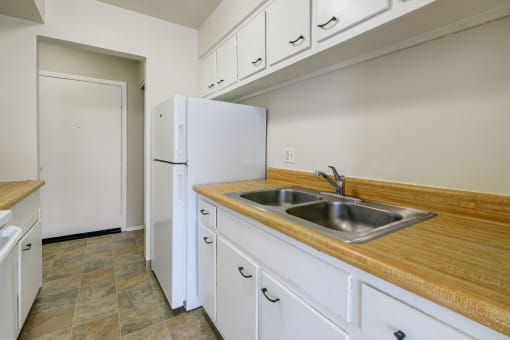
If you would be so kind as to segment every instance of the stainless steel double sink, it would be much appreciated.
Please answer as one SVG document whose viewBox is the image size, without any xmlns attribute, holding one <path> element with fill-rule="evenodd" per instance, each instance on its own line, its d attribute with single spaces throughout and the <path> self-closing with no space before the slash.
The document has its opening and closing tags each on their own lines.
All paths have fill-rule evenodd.
<svg viewBox="0 0 510 340">
<path fill-rule="evenodd" d="M 420 222 L 435 216 L 434 213 L 372 201 L 365 200 L 316 191 L 298 187 L 286 187 L 245 192 L 228 193 L 227 196 L 267 212 L 272 213 L 339 240 L 348 243 L 362 243 L 374 239 Z"/>
</svg>

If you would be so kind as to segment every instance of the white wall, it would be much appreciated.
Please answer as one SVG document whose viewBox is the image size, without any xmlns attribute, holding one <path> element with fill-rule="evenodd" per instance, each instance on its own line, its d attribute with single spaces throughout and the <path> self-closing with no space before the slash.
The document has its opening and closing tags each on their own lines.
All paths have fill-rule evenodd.
<svg viewBox="0 0 510 340">
<path fill-rule="evenodd" d="M 328 164 L 334 165 L 344 174 L 350 176 L 510 195 L 510 54 L 510 17 L 431 42 L 286 87 L 245 101 L 245 103 L 269 107 L 268 140 L 268 166 L 273 167 L 312 171 L 317 168 L 325 169 Z M 296 164 L 283 163 L 283 150 L 284 146 L 294 146 L 296 150 Z"/>
<path fill-rule="evenodd" d="M 143 157 L 144 143 L 144 93 L 137 85 L 142 78 L 140 72 L 143 68 L 144 61 L 135 60 L 98 53 L 74 46 L 65 45 L 54 41 L 43 40 L 38 42 L 38 63 L 41 70 L 111 80 L 127 82 L 127 186 L 126 190 L 127 210 L 127 226 L 132 227 L 144 225 L 144 161 Z"/>
</svg>

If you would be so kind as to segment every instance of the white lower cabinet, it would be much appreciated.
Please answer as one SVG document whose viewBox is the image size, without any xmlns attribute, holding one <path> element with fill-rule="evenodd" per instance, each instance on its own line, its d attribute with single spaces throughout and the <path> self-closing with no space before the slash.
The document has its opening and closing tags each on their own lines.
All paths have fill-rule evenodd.
<svg viewBox="0 0 510 340">
<path fill-rule="evenodd" d="M 211 231 L 202 225 L 199 224 L 198 229 L 198 240 L 197 238 L 198 246 L 198 282 L 199 300 L 205 310 L 213 322 L 216 320 L 216 235 Z"/>
<path fill-rule="evenodd" d="M 428 315 L 384 293 L 363 283 L 362 288 L 361 327 L 362 332 L 371 339 L 376 340 L 402 340 L 406 339 L 421 340 L 440 340 L 444 339 L 453 340 L 467 340 L 473 338 L 455 329 L 439 320 Z"/>
<path fill-rule="evenodd" d="M 19 288 L 18 292 L 19 314 L 19 322 L 20 328 L 24 323 L 39 290 L 42 285 L 42 239 L 41 222 L 37 222 L 18 243 L 18 282 Z"/>
<path fill-rule="evenodd" d="M 249 340 L 257 340 L 257 281 L 258 277 L 257 272 L 257 265 L 245 255 L 238 250 L 221 237 L 218 237 L 217 252 L 217 327 L 225 340 L 234 340 L 238 339 Z"/>
<path fill-rule="evenodd" d="M 326 340 L 348 340 L 347 334 L 301 300 L 298 296 L 294 294 L 266 273 L 262 272 L 260 298 L 260 339 L 265 340 L 282 340 L 286 339 L 299 340 L 317 339 Z"/>
<path fill-rule="evenodd" d="M 216 298 L 216 309 L 208 307 L 208 298 L 200 296 L 205 309 L 225 340 L 245 339 L 250 340 L 320 339 L 359 340 L 464 340 L 471 339 L 496 340 L 509 339 L 505 335 L 483 326 L 452 311 L 428 301 L 339 260 L 332 258 L 257 222 L 225 208 L 216 208 L 212 205 L 208 208 L 217 211 L 216 234 L 199 224 L 199 242 L 204 244 L 199 249 L 199 279 L 201 290 Z M 216 235 L 217 247 L 207 250 L 205 240 L 212 240 Z"/>
</svg>

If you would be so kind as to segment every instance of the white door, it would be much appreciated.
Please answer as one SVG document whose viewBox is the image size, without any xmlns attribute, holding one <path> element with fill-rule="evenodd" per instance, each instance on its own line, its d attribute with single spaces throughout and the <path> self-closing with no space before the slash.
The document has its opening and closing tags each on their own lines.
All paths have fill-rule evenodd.
<svg viewBox="0 0 510 340">
<path fill-rule="evenodd" d="M 100 230 L 122 226 L 122 183 L 122 90 L 120 86 L 93 82 L 52 77 L 41 75 L 39 79 L 40 106 L 39 110 L 40 130 L 40 177 L 47 182 L 41 190 L 42 217 L 44 221 L 43 238 L 53 237 Z"/>
<path fill-rule="evenodd" d="M 212 321 L 216 322 L 216 263 L 215 259 L 216 253 L 216 238 L 214 233 L 199 223 L 198 228 L 198 237 L 197 241 L 198 249 L 198 280 L 199 300 L 205 310 Z"/>
</svg>

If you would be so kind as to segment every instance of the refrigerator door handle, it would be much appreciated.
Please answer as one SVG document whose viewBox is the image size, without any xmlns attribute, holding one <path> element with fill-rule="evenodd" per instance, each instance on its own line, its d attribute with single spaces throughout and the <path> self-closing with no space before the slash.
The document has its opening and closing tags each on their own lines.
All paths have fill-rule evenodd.
<svg viewBox="0 0 510 340">
<path fill-rule="evenodd" d="M 178 134 L 177 151 L 179 155 L 184 155 L 184 147 L 185 143 L 184 138 L 184 125 L 183 123 L 179 123 L 178 126 Z"/>
<path fill-rule="evenodd" d="M 177 179 L 178 185 L 178 204 L 181 205 L 183 204 L 184 197 L 184 177 L 182 173 L 181 173 L 179 174 L 178 175 L 178 181 Z"/>
</svg>

